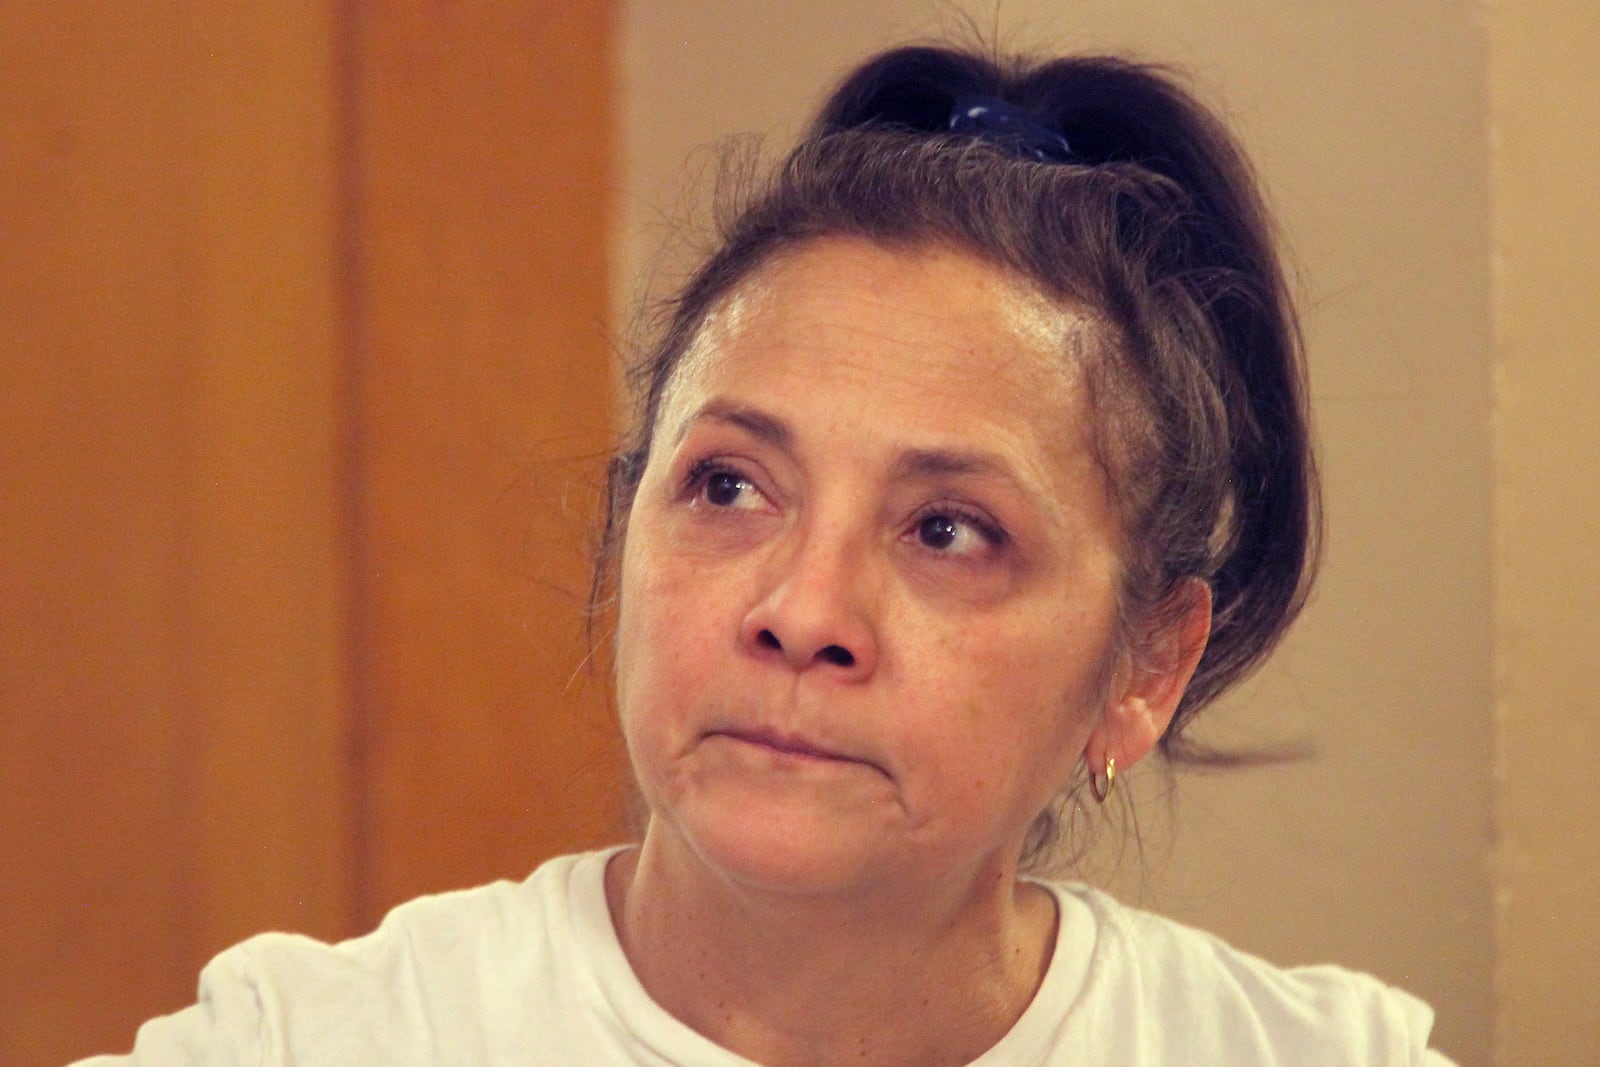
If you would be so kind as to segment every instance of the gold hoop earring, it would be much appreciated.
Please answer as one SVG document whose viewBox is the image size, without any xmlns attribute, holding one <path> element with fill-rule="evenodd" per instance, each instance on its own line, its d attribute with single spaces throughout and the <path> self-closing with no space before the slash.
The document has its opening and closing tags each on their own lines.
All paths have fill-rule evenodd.
<svg viewBox="0 0 1600 1067">
<path fill-rule="evenodd" d="M 1102 778 L 1090 771 L 1089 784 L 1090 791 L 1097 803 L 1103 804 L 1111 793 L 1114 785 L 1115 775 L 1115 757 L 1108 757 L 1106 761 L 1102 785 Z"/>
</svg>

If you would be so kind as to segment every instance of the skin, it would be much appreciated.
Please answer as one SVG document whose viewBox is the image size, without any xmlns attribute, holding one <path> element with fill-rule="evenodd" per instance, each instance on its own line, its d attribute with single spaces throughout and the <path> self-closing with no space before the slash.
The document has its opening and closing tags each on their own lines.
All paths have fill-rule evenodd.
<svg viewBox="0 0 1600 1067">
<path fill-rule="evenodd" d="M 965 1064 L 998 1041 L 1022 1013 L 1047 969 L 1056 916 L 1048 894 L 1016 877 L 1026 828 L 1083 762 L 1132 767 L 1161 735 L 1204 645 L 1210 603 L 1199 587 L 1168 632 L 1118 640 L 1118 523 L 1090 443 L 1090 416 L 1080 364 L 1094 353 L 1093 330 L 1023 282 L 967 254 L 942 248 L 893 249 L 832 238 L 798 247 L 766 264 L 717 308 L 669 388 L 630 517 L 622 558 L 616 657 L 618 711 L 650 818 L 642 846 L 612 861 L 607 891 L 623 947 L 647 991 L 668 1011 L 727 1048 L 772 1066 L 863 1058 L 878 1064 Z"/>
</svg>

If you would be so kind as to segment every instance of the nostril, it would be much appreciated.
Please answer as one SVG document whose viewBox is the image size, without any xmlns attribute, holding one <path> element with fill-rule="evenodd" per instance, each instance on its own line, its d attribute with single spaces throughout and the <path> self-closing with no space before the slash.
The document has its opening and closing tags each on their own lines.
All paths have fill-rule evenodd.
<svg viewBox="0 0 1600 1067">
<path fill-rule="evenodd" d="M 843 668 L 850 668 L 856 665 L 856 656 L 846 648 L 837 644 L 830 644 L 818 650 L 809 662 L 814 663 L 824 663 Z M 785 651 L 783 643 L 771 629 L 764 628 L 758 631 L 754 639 L 756 644 L 762 648 L 780 653 Z"/>
<path fill-rule="evenodd" d="M 829 645 L 822 649 L 818 654 L 820 658 L 827 662 L 840 667 L 850 667 L 854 665 L 855 661 L 853 654 L 846 649 L 838 645 Z"/>
</svg>

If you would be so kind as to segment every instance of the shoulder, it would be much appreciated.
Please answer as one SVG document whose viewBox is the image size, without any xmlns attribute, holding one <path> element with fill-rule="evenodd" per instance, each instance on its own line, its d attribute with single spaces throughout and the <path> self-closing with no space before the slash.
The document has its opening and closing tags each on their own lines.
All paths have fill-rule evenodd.
<svg viewBox="0 0 1600 1067">
<path fill-rule="evenodd" d="M 296 934 L 273 933 L 256 936 L 221 954 L 206 969 L 201 980 L 225 982 L 241 977 L 284 984 L 286 994 L 303 1000 L 306 983 L 334 985 L 361 997 L 374 988 L 398 990 L 398 980 L 417 970 L 418 991 L 425 990 L 437 977 L 459 969 L 467 971 L 518 955 L 530 944 L 542 944 L 553 912 L 560 912 L 570 873 L 586 857 L 569 855 L 545 863 L 523 882 L 499 881 L 478 887 L 418 897 L 391 910 L 372 933 L 333 945 Z"/>
<path fill-rule="evenodd" d="M 392 980 L 394 971 L 423 961 L 434 967 L 504 955 L 510 946 L 540 934 L 554 911 L 559 911 L 572 869 L 586 859 L 582 856 L 566 856 L 546 862 L 523 882 L 499 881 L 473 888 L 421 896 L 393 908 L 370 934 L 333 944 L 294 934 L 273 933 L 256 936 L 220 955 L 206 971 L 251 970 L 264 975 L 281 971 L 326 970 L 342 981 L 369 977 L 386 982 Z"/>
<path fill-rule="evenodd" d="M 296 934 L 261 934 L 220 953 L 202 971 L 197 1004 L 183 1012 L 147 1023 L 140 1032 L 131 1063 L 234 1063 L 411 1062 L 498 1062 L 497 1047 L 523 1039 L 532 990 L 561 988 L 549 977 L 560 970 L 573 884 L 585 870 L 605 861 L 602 852 L 551 859 L 520 884 L 507 881 L 415 899 L 391 910 L 374 932 L 334 945 Z"/>
<path fill-rule="evenodd" d="M 1423 1002 L 1370 976 L 1333 965 L 1282 968 L 1235 948 L 1211 934 L 1147 912 L 1123 906 L 1105 894 L 1076 885 L 1052 885 L 1054 892 L 1079 900 L 1095 916 L 1096 942 L 1082 996 L 1089 1011 L 1137 1002 L 1139 1040 L 1156 1047 L 1168 1043 L 1205 1061 L 1270 1065 L 1440 1063 L 1426 1051 L 1433 1013 Z"/>
<path fill-rule="evenodd" d="M 248 988 L 266 1015 L 284 1021 L 286 1033 L 306 1032 L 320 1042 L 325 1034 L 383 1035 L 384 1040 L 417 1038 L 435 1046 L 441 1035 L 461 1036 L 462 1024 L 481 1024 L 487 1041 L 503 1022 L 520 1018 L 529 990 L 544 987 L 566 936 L 570 886 L 577 871 L 598 860 L 598 853 L 549 860 L 522 883 L 502 881 L 476 888 L 417 898 L 393 909 L 370 935 L 332 945 L 293 935 L 274 934 L 253 938 L 215 960 L 202 977 L 202 986 Z"/>
</svg>

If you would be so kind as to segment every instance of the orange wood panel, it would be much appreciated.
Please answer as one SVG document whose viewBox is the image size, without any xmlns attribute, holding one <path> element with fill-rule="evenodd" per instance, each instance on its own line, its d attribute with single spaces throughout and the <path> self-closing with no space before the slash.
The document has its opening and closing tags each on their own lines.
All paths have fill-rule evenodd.
<svg viewBox="0 0 1600 1067">
<path fill-rule="evenodd" d="M 181 67 L 189 73 L 180 105 L 186 120 L 188 235 L 197 263 L 186 292 L 199 352 L 185 384 L 189 457 L 184 570 L 188 708 L 197 725 L 188 753 L 193 757 L 199 941 L 213 951 L 261 929 L 279 927 L 326 936 L 350 932 L 355 918 L 353 791 L 348 759 L 354 722 L 351 705 L 348 337 L 341 298 L 346 251 L 342 112 L 341 27 L 328 0 L 298 0 L 219 13 L 182 4 Z"/>
<path fill-rule="evenodd" d="M 361 710 L 365 750 L 366 918 L 420 891 L 524 874 L 546 855 L 615 839 L 620 823 L 616 786 L 619 748 L 597 684 L 584 684 L 581 612 L 587 579 L 584 551 L 607 434 L 608 371 L 605 240 L 611 146 L 611 5 L 590 0 L 500 0 L 470 5 L 381 0 L 360 7 L 357 200 L 363 259 L 359 290 L 361 513 Z"/>
<path fill-rule="evenodd" d="M 366 6 L 317 0 L 224 7 L 165 1 L 87 6 L 32 1 L 8 6 L 0 42 L 0 254 L 0 688 L 0 1064 L 25 1067 L 128 1046 L 138 1021 L 188 1003 L 204 959 L 254 930 L 283 927 L 331 938 L 364 929 L 390 904 L 417 891 L 525 871 L 542 856 L 615 836 L 618 747 L 597 687 L 579 683 L 583 550 L 606 430 L 604 223 L 609 145 L 609 7 L 597 4 Z"/>
<path fill-rule="evenodd" d="M 332 285 L 337 247 L 333 24 L 323 3 L 220 7 L 167 2 L 63 4 L 9 3 L 0 42 L 0 212 L 0 621 L 0 1064 L 27 1067 L 127 1047 L 140 1020 L 189 1003 L 203 960 L 244 933 L 274 925 L 333 936 L 352 928 L 348 748 L 344 503 L 337 482 L 341 355 Z"/>
</svg>

